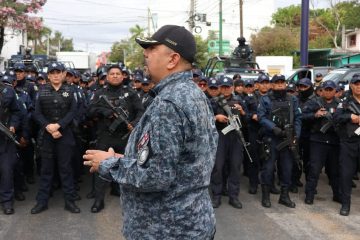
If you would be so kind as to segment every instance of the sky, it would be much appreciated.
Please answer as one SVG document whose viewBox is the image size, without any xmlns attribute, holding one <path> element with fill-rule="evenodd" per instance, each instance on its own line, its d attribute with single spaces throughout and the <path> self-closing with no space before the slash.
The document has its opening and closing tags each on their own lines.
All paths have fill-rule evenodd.
<svg viewBox="0 0 360 240">
<path fill-rule="evenodd" d="M 148 16 L 152 16 L 152 20 L 150 26 L 150 34 L 163 25 L 168 24 L 172 24 L 188 26 L 187 20 L 189 16 L 190 0 L 110 0 L 106 1 L 92 0 L 48 0 L 43 9 L 39 14 L 44 20 L 45 25 L 49 27 L 53 30 L 58 30 L 67 38 L 72 38 L 76 50 L 88 51 L 98 53 L 105 51 L 109 51 L 113 43 L 122 39 L 130 37 L 129 29 L 137 24 L 144 28 L 148 28 Z M 264 26 L 269 25 L 272 13 L 279 7 L 285 7 L 294 4 L 301 4 L 301 0 L 244 0 L 244 35 L 248 39 L 251 33 L 255 33 Z M 239 35 L 239 0 L 223 0 L 223 38 L 230 40 L 232 45 L 236 45 L 236 39 Z M 196 4 L 195 9 L 197 13 L 202 13 L 207 14 L 207 21 L 212 22 L 209 28 L 202 23 L 196 24 L 202 28 L 201 35 L 206 38 L 208 30 L 219 30 L 219 0 L 195 0 Z M 327 0 L 313 0 L 315 7 L 326 7 Z"/>
</svg>

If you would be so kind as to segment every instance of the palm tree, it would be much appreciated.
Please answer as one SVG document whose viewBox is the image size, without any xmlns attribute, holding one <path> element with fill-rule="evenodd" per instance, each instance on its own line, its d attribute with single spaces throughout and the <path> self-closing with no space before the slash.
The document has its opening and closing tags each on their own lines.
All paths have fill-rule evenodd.
<svg viewBox="0 0 360 240">
<path fill-rule="evenodd" d="M 129 30 L 131 34 L 131 38 L 130 39 L 134 40 L 135 38 L 140 37 L 144 37 L 144 33 L 146 29 L 147 28 L 144 28 L 140 27 L 137 23 L 135 26 L 130 28 Z"/>
</svg>

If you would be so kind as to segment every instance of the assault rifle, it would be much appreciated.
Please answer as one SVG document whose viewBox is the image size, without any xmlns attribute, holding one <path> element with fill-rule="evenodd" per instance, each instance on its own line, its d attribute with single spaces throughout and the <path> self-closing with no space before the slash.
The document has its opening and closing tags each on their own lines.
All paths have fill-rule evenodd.
<svg viewBox="0 0 360 240">
<path fill-rule="evenodd" d="M 1 132 L 11 140 L 18 146 L 21 144 L 16 140 L 15 136 L 4 124 L 0 122 L 0 132 Z"/>
<path fill-rule="evenodd" d="M 121 123 L 125 123 L 127 125 L 131 124 L 128 120 L 128 115 L 124 109 L 121 106 L 115 107 L 109 100 L 106 95 L 101 95 L 99 100 L 103 100 L 110 108 L 112 110 L 115 117 L 116 118 L 108 128 L 110 133 L 113 134 L 118 128 Z M 126 138 L 127 134 L 122 138 Z"/>
<path fill-rule="evenodd" d="M 320 132 L 324 133 L 325 134 L 328 130 L 330 127 L 334 126 L 334 122 L 332 114 L 328 111 L 327 112 L 323 117 L 327 118 L 326 119 L 326 123 L 320 128 Z M 319 99 L 316 99 L 316 103 L 319 105 L 320 109 L 325 108 L 323 104 L 321 103 Z"/>
<path fill-rule="evenodd" d="M 290 114 L 289 123 L 285 124 L 284 129 L 285 141 L 281 142 L 276 146 L 276 150 L 280 151 L 286 147 L 288 147 L 292 155 L 294 160 L 298 167 L 299 168 L 301 169 L 300 155 L 299 154 L 298 144 L 297 140 L 295 136 L 294 125 L 294 108 L 292 100 L 290 100 L 290 110 L 289 108 Z M 277 108 L 274 112 L 278 110 Z"/>
<path fill-rule="evenodd" d="M 242 129 L 241 131 L 242 125 L 240 119 L 238 115 L 232 113 L 231 109 L 223 95 L 222 95 L 217 98 L 216 99 L 220 107 L 222 107 L 228 117 L 228 126 L 223 129 L 222 132 L 225 135 L 230 132 L 234 130 L 237 134 L 244 147 L 245 150 L 249 158 L 250 162 L 254 162 L 253 161 L 249 152 L 247 148 L 250 144 L 251 143 L 246 142 L 243 134 Z"/>
</svg>

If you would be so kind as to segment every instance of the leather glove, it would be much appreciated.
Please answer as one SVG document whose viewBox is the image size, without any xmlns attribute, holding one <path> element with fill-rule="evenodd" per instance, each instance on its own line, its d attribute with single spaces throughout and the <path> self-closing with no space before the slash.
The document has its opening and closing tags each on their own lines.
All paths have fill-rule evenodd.
<svg viewBox="0 0 360 240">
<path fill-rule="evenodd" d="M 278 127 L 274 127 L 272 131 L 273 131 L 274 135 L 278 137 L 283 137 L 284 136 L 284 132 Z"/>
</svg>

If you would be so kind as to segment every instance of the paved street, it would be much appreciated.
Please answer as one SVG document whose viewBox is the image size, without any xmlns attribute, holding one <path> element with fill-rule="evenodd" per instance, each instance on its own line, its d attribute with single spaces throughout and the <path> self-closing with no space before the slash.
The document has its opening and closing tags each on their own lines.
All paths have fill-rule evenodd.
<svg viewBox="0 0 360 240">
<path fill-rule="evenodd" d="M 300 194 L 291 194 L 292 199 L 297 203 L 296 209 L 290 209 L 277 204 L 278 195 L 272 195 L 272 208 L 264 209 L 260 203 L 260 193 L 254 196 L 247 193 L 247 179 L 243 178 L 243 187 L 240 197 L 244 208 L 238 211 L 227 204 L 228 198 L 223 197 L 221 207 L 216 210 L 217 226 L 216 240 L 227 240 L 250 239 L 263 240 L 275 239 L 279 240 L 298 239 L 332 239 L 351 240 L 359 239 L 360 233 L 360 182 L 355 180 L 359 187 L 354 189 L 352 209 L 349 217 L 343 217 L 338 214 L 340 205 L 331 201 L 331 192 L 323 173 L 314 206 L 308 206 L 303 203 L 304 194 L 302 187 Z M 118 198 L 111 196 L 107 196 L 105 210 L 98 214 L 89 213 L 92 201 L 85 198 L 86 193 L 90 190 L 89 178 L 84 176 L 85 182 L 81 184 L 81 195 L 83 199 L 78 202 L 81 209 L 81 214 L 72 214 L 63 210 L 62 191 L 56 191 L 49 204 L 49 210 L 37 215 L 31 215 L 30 210 L 35 203 L 34 199 L 36 189 L 34 185 L 30 186 L 30 191 L 26 193 L 27 201 L 15 203 L 15 215 L 7 216 L 0 213 L 0 239 L 6 239 L 13 240 L 17 239 L 26 240 L 55 239 L 84 239 L 88 240 L 99 239 L 123 239 L 120 232 L 122 221 Z"/>
</svg>

